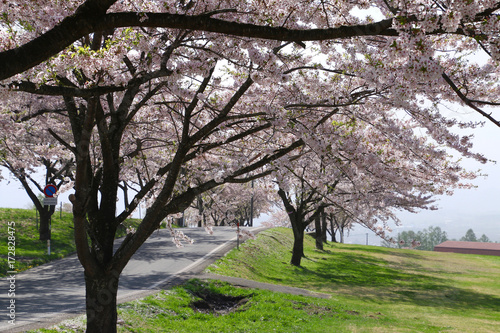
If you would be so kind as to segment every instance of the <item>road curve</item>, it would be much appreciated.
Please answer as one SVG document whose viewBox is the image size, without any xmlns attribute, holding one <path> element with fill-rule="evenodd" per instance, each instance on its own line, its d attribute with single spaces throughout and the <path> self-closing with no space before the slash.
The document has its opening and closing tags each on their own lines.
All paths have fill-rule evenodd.
<svg viewBox="0 0 500 333">
<path fill-rule="evenodd" d="M 15 325 L 9 323 L 9 307 L 12 298 L 8 296 L 9 284 L 8 278 L 2 278 L 0 282 L 0 332 L 22 332 L 26 330 L 46 327 L 65 319 L 84 312 L 84 297 L 85 293 L 83 271 L 76 254 L 26 271 L 15 276 Z M 201 272 L 204 268 L 231 249 L 236 246 L 236 238 L 235 229 L 228 227 L 214 228 L 214 235 L 207 234 L 203 228 L 195 228 L 183 229 L 184 233 L 195 240 L 194 244 L 188 244 L 181 248 L 176 248 L 171 239 L 170 233 L 166 230 L 156 231 L 137 252 L 132 258 L 120 277 L 118 293 L 118 302 L 123 302 L 146 296 L 167 285 L 175 279 Z M 256 233 L 260 229 L 251 229 Z"/>
</svg>

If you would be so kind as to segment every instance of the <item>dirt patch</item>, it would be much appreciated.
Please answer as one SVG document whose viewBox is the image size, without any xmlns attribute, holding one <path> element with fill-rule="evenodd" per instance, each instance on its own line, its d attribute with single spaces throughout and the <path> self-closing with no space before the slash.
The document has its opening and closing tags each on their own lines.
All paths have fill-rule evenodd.
<svg viewBox="0 0 500 333">
<path fill-rule="evenodd" d="M 349 310 L 345 311 L 345 312 L 351 315 L 354 315 L 357 316 L 361 314 L 357 311 L 352 311 Z"/>
<path fill-rule="evenodd" d="M 304 302 L 292 301 L 290 301 L 294 304 L 293 308 L 296 310 L 300 310 L 304 311 L 310 315 L 315 315 L 319 316 L 326 315 L 332 315 L 338 313 L 331 308 L 327 306 L 321 306 Z"/>
<path fill-rule="evenodd" d="M 249 301 L 249 296 L 232 296 L 210 292 L 209 291 L 197 292 L 193 294 L 200 299 L 192 302 L 190 305 L 193 310 L 203 313 L 223 315 L 238 310 L 245 304 Z"/>
</svg>

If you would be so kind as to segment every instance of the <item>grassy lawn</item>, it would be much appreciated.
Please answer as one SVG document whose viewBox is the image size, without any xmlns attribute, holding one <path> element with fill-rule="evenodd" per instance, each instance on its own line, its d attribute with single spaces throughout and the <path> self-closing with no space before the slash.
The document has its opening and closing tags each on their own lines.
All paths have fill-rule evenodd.
<svg viewBox="0 0 500 333">
<path fill-rule="evenodd" d="M 438 253 L 410 250 L 402 250 L 358 245 L 328 244 L 323 252 L 315 250 L 313 239 L 307 239 L 305 249 L 306 257 L 301 268 L 289 265 L 292 236 L 291 230 L 279 228 L 261 232 L 256 240 L 249 240 L 210 267 L 211 272 L 265 282 L 293 286 L 330 294 L 330 299 L 288 295 L 261 290 L 237 288 L 215 280 L 209 283 L 193 280 L 186 284 L 136 301 L 119 305 L 119 332 L 370 332 L 500 332 L 500 257 Z M 37 332 L 83 332 L 81 318 L 56 328 Z"/>
<path fill-rule="evenodd" d="M 37 226 L 36 210 L 22 209 L 0 208 L 0 276 L 4 276 L 8 270 L 8 237 L 8 222 L 15 221 L 15 270 L 19 272 L 55 259 L 61 258 L 75 252 L 75 247 L 73 233 L 73 225 L 72 214 L 63 212 L 56 211 L 52 216 L 51 243 L 51 255 L 47 255 L 47 241 L 40 241 Z M 117 232 L 117 237 L 125 236 L 126 228 L 124 227 Z M 139 220 L 132 219 L 126 221 L 126 225 L 132 224 L 136 225 Z"/>
<path fill-rule="evenodd" d="M 225 332 L 329 332 L 338 321 L 357 321 L 360 317 L 343 306 L 324 299 L 311 299 L 306 297 L 283 294 L 262 290 L 248 290 L 240 288 L 235 288 L 225 283 L 215 281 L 210 283 L 203 282 L 196 280 L 192 280 L 188 283 L 169 291 L 164 291 L 147 299 L 120 305 L 120 317 L 123 321 L 119 331 L 126 332 L 210 332 L 214 333 Z M 223 299 L 228 299 L 228 306 L 224 306 Z"/>
<path fill-rule="evenodd" d="M 209 268 L 213 273 L 245 278 L 265 282 L 288 285 L 332 294 L 332 300 L 357 312 L 371 322 L 365 326 L 347 327 L 348 331 L 389 332 L 500 332 L 500 257 L 444 253 L 410 250 L 402 250 L 356 245 L 328 244 L 323 252 L 315 250 L 312 238 L 307 239 L 306 257 L 299 268 L 288 265 L 292 243 L 291 229 L 273 229 L 260 233 L 258 240 L 245 242 L 240 251 L 232 252 Z M 370 319 L 374 313 L 383 320 L 378 323 Z"/>
</svg>

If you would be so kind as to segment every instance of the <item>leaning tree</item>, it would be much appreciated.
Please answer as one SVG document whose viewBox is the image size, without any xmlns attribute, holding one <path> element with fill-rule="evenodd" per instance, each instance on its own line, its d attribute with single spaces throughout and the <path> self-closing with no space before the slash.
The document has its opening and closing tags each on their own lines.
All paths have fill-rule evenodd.
<svg viewBox="0 0 500 333">
<path fill-rule="evenodd" d="M 241 40 L 237 49 L 223 49 L 224 40 L 185 31 L 141 31 L 124 30 L 116 33 L 115 38 L 94 35 L 49 62 L 41 82 L 35 84 L 27 79 L 12 84 L 8 103 L 4 107 L 5 113 L 19 116 L 11 119 L 25 126 L 36 126 L 40 121 L 58 144 L 47 149 L 47 155 L 63 148 L 75 156 L 74 193 L 69 198 L 73 205 L 75 240 L 79 259 L 84 268 L 86 288 L 87 331 L 116 331 L 116 296 L 120 273 L 135 252 L 168 215 L 182 212 L 203 193 L 223 183 L 243 183 L 270 174 L 267 164 L 284 156 L 303 144 L 300 139 L 292 140 L 278 135 L 270 121 L 275 117 L 265 110 L 279 108 L 280 99 L 276 99 L 276 88 L 268 89 L 255 81 L 275 70 L 264 62 L 271 60 L 274 66 L 296 63 L 295 50 L 281 51 L 277 64 L 278 54 L 264 44 L 258 50 L 252 41 Z M 115 251 L 114 236 L 118 227 L 141 202 L 146 202 L 147 212 L 137 230 L 132 230 Z M 137 193 L 122 212 L 117 207 L 117 195 L 124 182 Z M 34 98 L 42 100 L 43 109 L 26 109 L 26 102 Z M 249 61 L 247 53 L 253 53 Z"/>
</svg>

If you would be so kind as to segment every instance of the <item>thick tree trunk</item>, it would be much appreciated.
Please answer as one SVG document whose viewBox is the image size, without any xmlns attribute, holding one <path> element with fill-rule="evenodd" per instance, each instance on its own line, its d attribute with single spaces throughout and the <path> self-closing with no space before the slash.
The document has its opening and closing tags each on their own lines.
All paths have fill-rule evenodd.
<svg viewBox="0 0 500 333">
<path fill-rule="evenodd" d="M 321 250 L 323 250 L 322 234 L 321 223 L 321 214 L 317 214 L 317 215 L 315 218 L 315 239 L 316 249 Z"/>
<path fill-rule="evenodd" d="M 295 266 L 300 266 L 301 260 L 304 255 L 303 247 L 304 239 L 304 231 L 306 226 L 304 225 L 303 216 L 300 212 L 297 212 L 291 203 L 286 193 L 283 189 L 279 188 L 278 194 L 281 198 L 284 205 L 288 213 L 294 236 L 294 242 L 292 252 L 291 264 Z"/>
<path fill-rule="evenodd" d="M 115 333 L 117 330 L 117 294 L 119 277 L 119 273 L 109 273 L 97 276 L 85 276 L 86 288 L 86 304 L 87 326 L 86 332 L 99 333 Z"/>
<path fill-rule="evenodd" d="M 39 240 L 47 240 L 51 238 L 50 225 L 50 215 L 43 213 L 45 214 L 40 214 L 39 234 Z"/>
<path fill-rule="evenodd" d="M 300 266 L 302 257 L 304 257 L 304 250 L 303 252 L 304 244 L 304 229 L 298 226 L 294 226 L 296 227 L 293 227 L 294 237 L 294 242 L 292 252 L 291 264 L 295 266 Z"/>
</svg>

